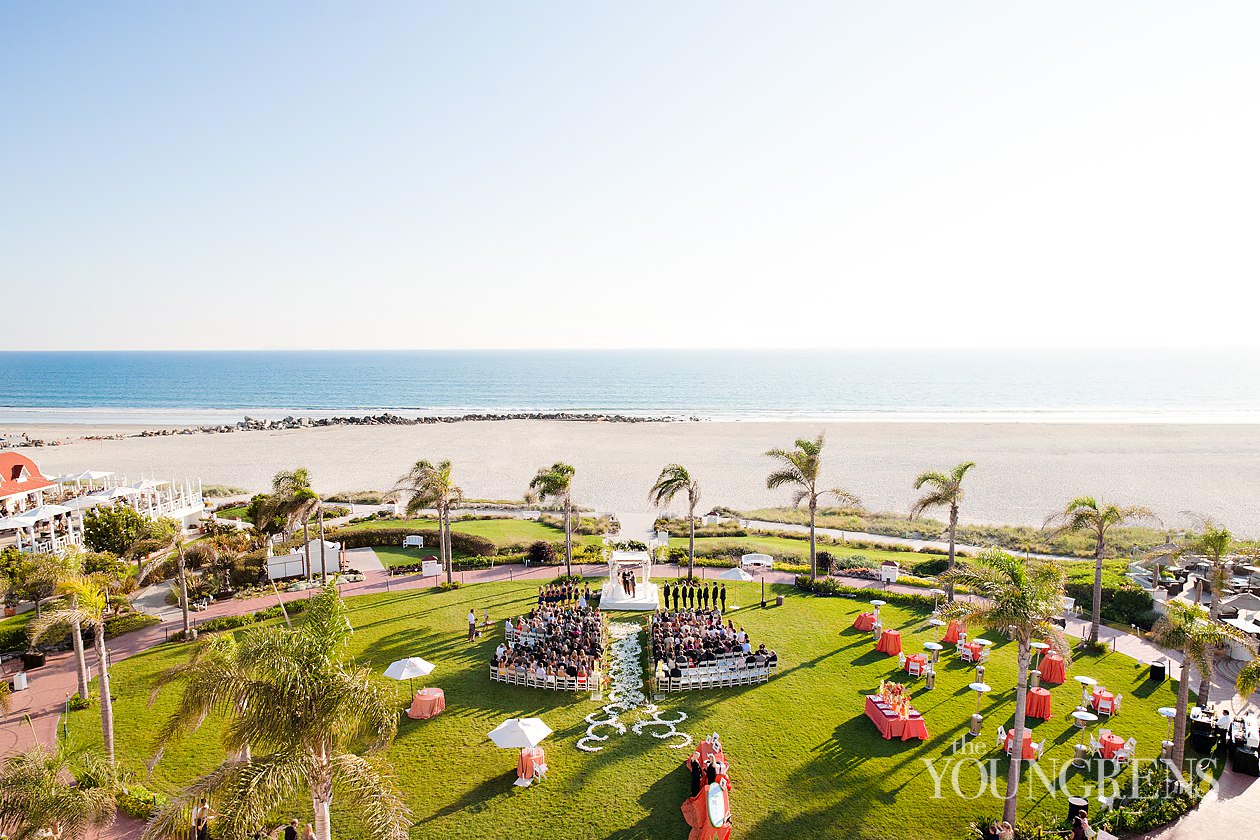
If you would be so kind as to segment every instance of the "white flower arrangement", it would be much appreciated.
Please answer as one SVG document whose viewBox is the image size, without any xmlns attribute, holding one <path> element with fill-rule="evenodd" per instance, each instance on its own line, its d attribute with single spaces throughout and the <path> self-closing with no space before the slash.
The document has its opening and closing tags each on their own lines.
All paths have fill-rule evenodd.
<svg viewBox="0 0 1260 840">
<path fill-rule="evenodd" d="M 592 743 L 607 741 L 610 736 L 597 734 L 598 729 L 606 727 L 623 736 L 628 728 L 620 720 L 620 714 L 642 707 L 643 713 L 650 717 L 641 718 L 629 728 L 635 735 L 642 735 L 645 728 L 660 726 L 666 727 L 665 731 L 648 733 L 658 739 L 679 738 L 679 742 L 668 745 L 676 749 L 688 746 L 693 742 L 691 736 L 677 730 L 676 726 L 687 719 L 687 714 L 678 711 L 676 720 L 661 719 L 658 707 L 650 703 L 642 690 L 643 684 L 641 661 L 642 651 L 639 641 L 639 626 L 625 622 L 609 623 L 609 631 L 613 641 L 609 654 L 610 702 L 584 718 L 589 725 L 585 736 L 577 742 L 578 749 L 589 753 L 600 752 L 603 748 Z M 608 717 L 597 717 L 601 712 Z"/>
</svg>

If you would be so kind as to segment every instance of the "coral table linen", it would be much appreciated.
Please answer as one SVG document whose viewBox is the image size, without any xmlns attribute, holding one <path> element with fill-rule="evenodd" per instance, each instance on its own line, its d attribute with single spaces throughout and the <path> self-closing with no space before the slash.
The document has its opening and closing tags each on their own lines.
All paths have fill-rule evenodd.
<svg viewBox="0 0 1260 840">
<path fill-rule="evenodd" d="M 412 703 L 407 713 L 411 719 L 428 719 L 440 713 L 445 709 L 444 694 L 441 688 L 428 687 L 416 692 Z"/>
<path fill-rule="evenodd" d="M 917 663 L 920 668 L 920 674 L 926 668 L 927 662 L 927 656 L 924 654 L 911 654 L 906 657 L 904 669 L 909 672 L 911 663 Z"/>
<path fill-rule="evenodd" d="M 1052 698 L 1050 693 L 1047 689 L 1039 687 L 1029 689 L 1027 701 L 1027 708 L 1026 712 L 1028 716 L 1044 720 L 1052 718 Z"/>
<path fill-rule="evenodd" d="M 916 738 L 924 741 L 929 737 L 924 720 L 918 711 L 910 707 L 907 718 L 902 718 L 885 705 L 879 696 L 869 694 L 866 698 L 865 714 L 875 724 L 885 739 L 897 737 L 904 741 Z"/>
<path fill-rule="evenodd" d="M 518 761 L 518 769 L 517 767 L 518 778 L 532 780 L 534 776 L 534 763 L 543 764 L 545 756 L 543 748 L 539 747 L 521 749 Z"/>
<path fill-rule="evenodd" d="M 875 623 L 875 618 L 873 613 L 862 613 L 857 616 L 852 626 L 858 630 L 864 632 L 868 632 L 872 631 Z"/>
<path fill-rule="evenodd" d="M 956 620 L 952 620 L 948 623 L 943 640 L 944 644 L 956 644 L 959 640 L 963 627 L 962 623 Z"/>
<path fill-rule="evenodd" d="M 881 635 L 879 641 L 876 646 L 876 650 L 880 651 L 892 656 L 898 655 L 902 650 L 900 631 L 890 630 L 886 630 Z"/>
<path fill-rule="evenodd" d="M 1101 754 L 1104 759 L 1112 759 L 1117 750 L 1124 748 L 1125 740 L 1112 732 L 1100 737 L 1099 742 L 1101 746 Z"/>
<path fill-rule="evenodd" d="M 1033 734 L 1032 730 L 1025 728 L 1022 744 L 1022 751 L 1023 759 L 1028 760 L 1032 760 L 1036 758 L 1036 749 L 1032 746 L 1033 738 Z M 1008 731 L 1003 748 L 1003 750 L 1009 754 L 1014 738 L 1014 729 Z"/>
<path fill-rule="evenodd" d="M 1047 683 L 1058 685 L 1065 681 L 1065 665 L 1063 657 L 1057 653 L 1050 651 L 1043 656 L 1040 663 L 1041 681 Z"/>
</svg>

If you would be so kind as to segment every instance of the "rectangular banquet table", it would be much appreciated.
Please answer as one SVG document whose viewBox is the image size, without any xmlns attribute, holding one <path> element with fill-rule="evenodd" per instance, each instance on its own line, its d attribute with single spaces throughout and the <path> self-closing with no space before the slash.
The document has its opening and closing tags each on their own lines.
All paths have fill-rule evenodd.
<svg viewBox="0 0 1260 840">
<path fill-rule="evenodd" d="M 873 613 L 864 612 L 858 615 L 853 623 L 853 627 L 858 630 L 864 632 L 869 632 L 873 629 L 875 622 L 875 618 Z"/>
<path fill-rule="evenodd" d="M 1045 654 L 1040 663 L 1041 682 L 1057 685 L 1065 682 L 1065 665 L 1063 657 L 1058 653 L 1051 651 Z"/>
<path fill-rule="evenodd" d="M 1052 696 L 1046 688 L 1035 687 L 1028 690 L 1026 715 L 1048 721 L 1052 716 Z"/>
<path fill-rule="evenodd" d="M 907 718 L 901 718 L 888 707 L 878 695 L 866 695 L 865 715 L 873 721 L 885 739 L 897 737 L 904 741 L 914 738 L 925 740 L 929 737 L 924 720 L 919 712 L 910 707 Z"/>
<path fill-rule="evenodd" d="M 893 656 L 898 655 L 902 651 L 900 631 L 892 630 L 887 630 L 882 633 L 876 646 L 876 650 Z"/>
</svg>

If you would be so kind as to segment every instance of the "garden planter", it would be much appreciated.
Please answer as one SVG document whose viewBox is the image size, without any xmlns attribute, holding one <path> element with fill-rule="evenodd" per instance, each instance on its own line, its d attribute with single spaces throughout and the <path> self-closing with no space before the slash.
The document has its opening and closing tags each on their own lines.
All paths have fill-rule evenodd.
<svg viewBox="0 0 1260 840">
<path fill-rule="evenodd" d="M 36 668 L 43 667 L 46 663 L 46 655 L 41 652 L 27 652 L 20 655 L 24 670 L 28 671 Z"/>
</svg>

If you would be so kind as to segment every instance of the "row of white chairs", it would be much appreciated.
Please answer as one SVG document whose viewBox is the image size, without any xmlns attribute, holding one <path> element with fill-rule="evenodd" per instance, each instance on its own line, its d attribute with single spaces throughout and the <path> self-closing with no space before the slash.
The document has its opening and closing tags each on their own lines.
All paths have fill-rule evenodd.
<svg viewBox="0 0 1260 840">
<path fill-rule="evenodd" d="M 497 667 L 491 666 L 489 670 L 491 681 L 520 686 L 550 690 L 572 692 L 583 692 L 589 690 L 588 677 L 548 677 L 540 678 L 531 672 L 521 672 L 513 668 L 507 668 L 501 673 Z"/>
<path fill-rule="evenodd" d="M 660 693 L 704 689 L 733 687 L 758 684 L 768 681 L 772 671 L 770 665 L 739 670 L 709 671 L 694 673 L 695 669 L 690 669 L 693 673 L 685 674 L 681 677 L 664 677 L 657 680 L 656 690 Z"/>
</svg>

